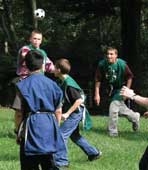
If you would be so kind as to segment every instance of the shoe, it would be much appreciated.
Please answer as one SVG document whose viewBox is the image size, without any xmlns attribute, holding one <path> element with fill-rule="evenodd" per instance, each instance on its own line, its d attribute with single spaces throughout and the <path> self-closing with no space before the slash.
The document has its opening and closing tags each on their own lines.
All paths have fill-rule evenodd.
<svg viewBox="0 0 148 170">
<path fill-rule="evenodd" d="M 139 122 L 133 122 L 132 125 L 133 131 L 135 131 L 135 132 L 139 130 Z"/>
<path fill-rule="evenodd" d="M 132 128 L 134 132 L 135 130 L 135 132 L 139 130 L 139 123 L 140 115 L 137 111 L 138 115 L 138 117 L 136 122 L 132 122 Z"/>
<path fill-rule="evenodd" d="M 98 154 L 94 155 L 89 155 L 88 158 L 89 161 L 93 161 L 100 158 L 102 156 L 102 152 L 100 151 Z"/>
</svg>

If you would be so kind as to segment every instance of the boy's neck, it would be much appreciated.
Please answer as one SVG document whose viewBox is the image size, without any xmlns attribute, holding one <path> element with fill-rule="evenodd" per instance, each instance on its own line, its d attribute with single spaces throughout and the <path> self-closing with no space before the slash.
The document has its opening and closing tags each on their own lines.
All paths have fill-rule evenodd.
<svg viewBox="0 0 148 170">
<path fill-rule="evenodd" d="M 68 74 L 62 74 L 58 77 L 63 81 L 68 77 Z"/>
</svg>

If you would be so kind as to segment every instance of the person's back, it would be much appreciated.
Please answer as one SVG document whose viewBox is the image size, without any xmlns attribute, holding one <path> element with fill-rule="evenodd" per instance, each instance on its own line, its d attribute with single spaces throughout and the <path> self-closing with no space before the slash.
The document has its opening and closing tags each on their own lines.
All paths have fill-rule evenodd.
<svg viewBox="0 0 148 170">
<path fill-rule="evenodd" d="M 20 151 L 21 169 L 26 170 L 32 170 L 37 169 L 40 164 L 43 170 L 50 170 L 53 166 L 53 170 L 57 170 L 59 169 L 52 164 L 52 157 L 53 153 L 57 152 L 57 150 L 65 148 L 65 145 L 59 129 L 58 123 L 60 122 L 61 116 L 61 110 L 62 92 L 56 83 L 44 76 L 40 71 L 43 66 L 43 56 L 38 52 L 33 50 L 28 52 L 25 58 L 26 65 L 29 70 L 29 76 L 17 83 L 17 87 L 19 92 L 20 100 L 20 109 L 22 114 L 22 118 L 18 124 L 19 129 L 17 141 L 20 142 Z M 20 127 L 25 127 L 25 135 L 23 129 Z M 57 121 L 55 118 L 56 115 Z"/>
</svg>

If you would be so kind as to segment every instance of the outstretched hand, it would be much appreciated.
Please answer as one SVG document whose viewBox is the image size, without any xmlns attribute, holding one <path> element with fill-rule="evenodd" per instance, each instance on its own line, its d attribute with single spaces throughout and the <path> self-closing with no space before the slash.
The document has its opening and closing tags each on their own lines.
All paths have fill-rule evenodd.
<svg viewBox="0 0 148 170">
<path fill-rule="evenodd" d="M 132 99 L 135 94 L 133 90 L 128 88 L 129 87 L 123 86 L 120 92 L 120 95 L 127 98 Z"/>
</svg>

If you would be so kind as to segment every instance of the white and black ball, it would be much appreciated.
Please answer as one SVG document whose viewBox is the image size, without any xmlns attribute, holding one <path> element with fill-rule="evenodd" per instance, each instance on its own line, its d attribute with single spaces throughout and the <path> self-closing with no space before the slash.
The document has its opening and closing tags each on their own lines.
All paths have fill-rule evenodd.
<svg viewBox="0 0 148 170">
<path fill-rule="evenodd" d="M 38 10 L 37 8 L 34 12 L 34 16 L 35 18 L 40 20 L 44 19 L 45 15 L 45 11 L 44 10 L 39 8 Z"/>
</svg>

